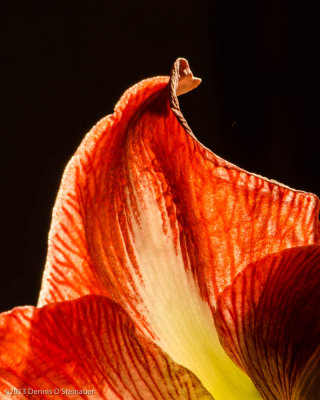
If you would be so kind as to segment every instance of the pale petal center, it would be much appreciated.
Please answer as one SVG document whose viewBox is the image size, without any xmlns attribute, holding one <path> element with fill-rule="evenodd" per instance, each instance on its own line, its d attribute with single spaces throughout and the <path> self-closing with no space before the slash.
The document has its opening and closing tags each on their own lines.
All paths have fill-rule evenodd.
<svg viewBox="0 0 320 400">
<path fill-rule="evenodd" d="M 132 271 L 136 287 L 142 300 L 137 308 L 149 324 L 156 337 L 156 343 L 178 363 L 195 373 L 210 393 L 214 396 L 215 400 L 252 399 L 261 398 L 251 381 L 231 360 L 227 355 L 220 344 L 212 315 L 209 305 L 200 297 L 199 288 L 190 271 L 190 265 L 185 265 L 181 250 L 177 222 L 173 232 L 163 197 L 156 201 L 156 195 L 147 178 L 140 177 L 139 184 L 143 190 L 138 191 L 132 187 L 135 200 L 135 214 L 131 205 L 128 190 L 126 200 L 129 211 L 127 217 L 131 230 L 131 245 L 134 250 L 136 261 L 139 267 L 140 276 L 134 273 L 133 266 L 128 255 L 128 264 Z M 175 247 L 174 232 L 178 239 Z"/>
</svg>

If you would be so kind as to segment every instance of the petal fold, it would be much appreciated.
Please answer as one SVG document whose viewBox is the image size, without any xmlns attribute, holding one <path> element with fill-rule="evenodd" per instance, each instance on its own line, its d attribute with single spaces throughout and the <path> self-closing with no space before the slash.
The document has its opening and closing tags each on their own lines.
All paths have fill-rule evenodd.
<svg viewBox="0 0 320 400">
<path fill-rule="evenodd" d="M 212 399 L 211 395 L 207 392 L 193 374 L 175 363 L 155 345 L 137 332 L 132 322 L 123 310 L 113 302 L 103 297 L 95 296 L 87 296 L 77 300 L 49 305 L 41 309 L 30 307 L 18 308 L 0 316 L 0 340 L 1 344 L 0 365 L 0 399 L 76 399 L 135 400 Z"/>
<path fill-rule="evenodd" d="M 216 323 L 224 348 L 239 366 L 247 372 L 265 399 L 289 400 L 319 400 L 320 375 L 320 246 L 305 246 L 286 250 L 270 255 L 246 268 L 225 291 L 219 298 L 216 314 Z"/>
<path fill-rule="evenodd" d="M 195 138 L 181 113 L 176 92 L 190 90 L 200 82 L 192 74 L 185 59 L 177 59 L 170 77 L 158 77 L 144 80 L 127 91 L 116 106 L 114 113 L 100 121 L 86 137 L 66 168 L 54 209 L 50 232 L 48 253 L 39 304 L 75 298 L 87 294 L 107 294 L 117 302 L 129 304 L 137 311 L 139 296 L 135 283 L 136 276 L 143 282 L 134 242 L 136 235 L 148 237 L 149 233 L 140 221 L 152 211 L 148 204 L 153 204 L 161 218 L 153 222 L 160 224 L 158 231 L 171 240 L 177 253 L 181 252 L 186 270 L 190 270 L 200 289 L 201 296 L 214 307 L 219 294 L 244 267 L 270 253 L 297 246 L 319 243 L 319 226 L 318 222 L 319 202 L 316 196 L 296 190 L 247 172 L 223 160 L 201 145 Z M 160 247 L 153 249 L 155 257 L 164 250 Z"/>
<path fill-rule="evenodd" d="M 49 239 L 49 247 L 39 304 L 72 299 L 87 294 L 106 295 L 122 306 L 143 332 L 173 358 L 178 363 L 193 371 L 215 397 L 232 399 L 244 387 L 243 397 L 250 399 L 254 391 L 246 377 L 231 364 L 220 345 L 212 316 L 218 296 L 244 267 L 270 253 L 289 247 L 319 242 L 317 213 L 319 208 L 318 199 L 314 195 L 294 190 L 247 172 L 223 160 L 202 146 L 194 137 L 180 110 L 177 95 L 195 87 L 197 82 L 190 70 L 187 61 L 179 58 L 174 65 L 170 77 L 159 77 L 143 81 L 127 91 L 117 105 L 114 114 L 100 121 L 87 136 L 66 168 L 54 210 Z M 234 390 L 230 381 L 241 382 Z"/>
</svg>

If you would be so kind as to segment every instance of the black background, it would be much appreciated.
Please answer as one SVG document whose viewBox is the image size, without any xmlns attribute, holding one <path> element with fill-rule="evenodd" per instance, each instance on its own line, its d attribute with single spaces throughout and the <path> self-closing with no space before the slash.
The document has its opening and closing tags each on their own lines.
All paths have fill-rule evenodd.
<svg viewBox="0 0 320 400">
<path fill-rule="evenodd" d="M 1 3 L 2 51 L 1 93 L 4 100 L 1 135 L 1 254 L 0 309 L 5 310 L 17 305 L 36 304 L 46 252 L 47 233 L 49 228 L 51 211 L 64 167 L 85 134 L 96 121 L 113 110 L 114 105 L 125 89 L 143 78 L 158 75 L 167 75 L 175 58 L 186 57 L 194 73 L 204 80 L 197 90 L 179 99 L 185 116 L 198 139 L 216 153 L 245 169 L 280 181 L 292 187 L 320 194 L 319 161 L 317 144 L 319 133 L 319 84 L 320 50 L 319 32 L 320 2 L 235 0 L 185 1 L 48 1 L 10 1 Z"/>
</svg>

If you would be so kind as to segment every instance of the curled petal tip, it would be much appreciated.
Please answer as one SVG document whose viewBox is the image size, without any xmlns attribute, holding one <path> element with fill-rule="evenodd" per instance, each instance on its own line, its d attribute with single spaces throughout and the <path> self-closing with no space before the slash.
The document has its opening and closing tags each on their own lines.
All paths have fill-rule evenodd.
<svg viewBox="0 0 320 400">
<path fill-rule="evenodd" d="M 177 75 L 178 81 L 176 91 L 177 96 L 184 94 L 196 88 L 201 83 L 201 79 L 193 76 L 193 74 L 190 68 L 187 60 L 183 58 L 180 58 L 175 61 L 173 68 L 173 71 L 176 72 L 176 77 Z"/>
<path fill-rule="evenodd" d="M 198 87 L 201 82 L 201 78 L 193 77 L 188 77 L 186 78 L 182 78 L 179 82 L 177 90 L 177 95 L 179 96 L 188 92 Z"/>
</svg>

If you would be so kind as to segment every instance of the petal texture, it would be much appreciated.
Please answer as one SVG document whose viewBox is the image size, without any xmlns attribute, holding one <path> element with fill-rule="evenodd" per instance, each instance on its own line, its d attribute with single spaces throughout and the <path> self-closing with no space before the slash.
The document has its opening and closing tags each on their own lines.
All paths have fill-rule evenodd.
<svg viewBox="0 0 320 400">
<path fill-rule="evenodd" d="M 259 389 L 265 399 L 289 400 L 319 400 L 320 375 L 320 246 L 308 246 L 286 250 L 268 256 L 264 259 L 247 267 L 235 280 L 233 284 L 220 296 L 216 313 L 216 323 L 225 348 L 230 356 L 246 371 Z"/>
<path fill-rule="evenodd" d="M 111 301 L 99 296 L 87 296 L 78 300 L 51 305 L 38 309 L 31 307 L 18 308 L 0 316 L 0 340 L 1 344 L 0 367 L 0 399 L 56 399 L 121 399 L 125 400 L 208 399 L 212 398 L 193 374 L 176 364 L 157 347 L 136 331 L 132 322 L 121 308 Z M 9 395 L 14 392 L 14 388 L 22 391 L 16 395 Z"/>
<path fill-rule="evenodd" d="M 162 77 L 143 81 L 129 90 L 116 106 L 114 114 L 99 122 L 86 137 L 66 169 L 55 207 L 49 239 L 49 247 L 39 304 L 70 299 L 89 293 L 107 295 L 122 306 L 145 334 L 154 341 L 178 363 L 193 371 L 217 399 L 221 396 L 229 399 L 249 384 L 239 370 L 234 370 L 220 345 L 212 316 L 217 297 L 246 265 L 272 252 L 288 247 L 316 243 L 319 239 L 317 215 L 319 206 L 317 198 L 310 194 L 295 191 L 244 171 L 221 159 L 202 146 L 194 137 L 180 111 L 176 93 L 182 81 L 181 94 L 196 84 L 186 61 L 179 59 L 174 65 L 170 78 Z M 251 388 L 241 396 L 250 399 Z M 216 392 L 218 382 L 223 382 L 222 387 Z M 230 381 L 238 382 L 234 388 Z"/>
<path fill-rule="evenodd" d="M 319 204 L 317 197 L 311 194 L 297 191 L 247 172 L 223 160 L 202 146 L 194 137 L 180 111 L 176 92 L 180 82 L 185 93 L 186 77 L 191 79 L 191 88 L 197 85 L 185 60 L 180 59 L 174 64 L 169 83 L 167 77 L 159 77 L 143 81 L 128 90 L 117 105 L 114 114 L 100 121 L 87 136 L 66 168 L 54 210 L 50 233 L 48 254 L 39 304 L 79 297 L 85 294 L 108 294 L 120 303 L 123 298 L 135 309 L 139 299 L 134 280 L 140 274 L 134 239 L 150 234 L 140 221 L 151 214 L 149 203 L 156 208 L 160 217 L 158 230 L 171 239 L 176 253 L 181 253 L 186 270 L 190 270 L 200 288 L 202 297 L 214 305 L 217 296 L 247 264 L 261 258 L 267 254 L 287 248 L 319 242 L 318 210 Z M 160 254 L 162 250 L 160 246 L 154 251 Z"/>
</svg>

